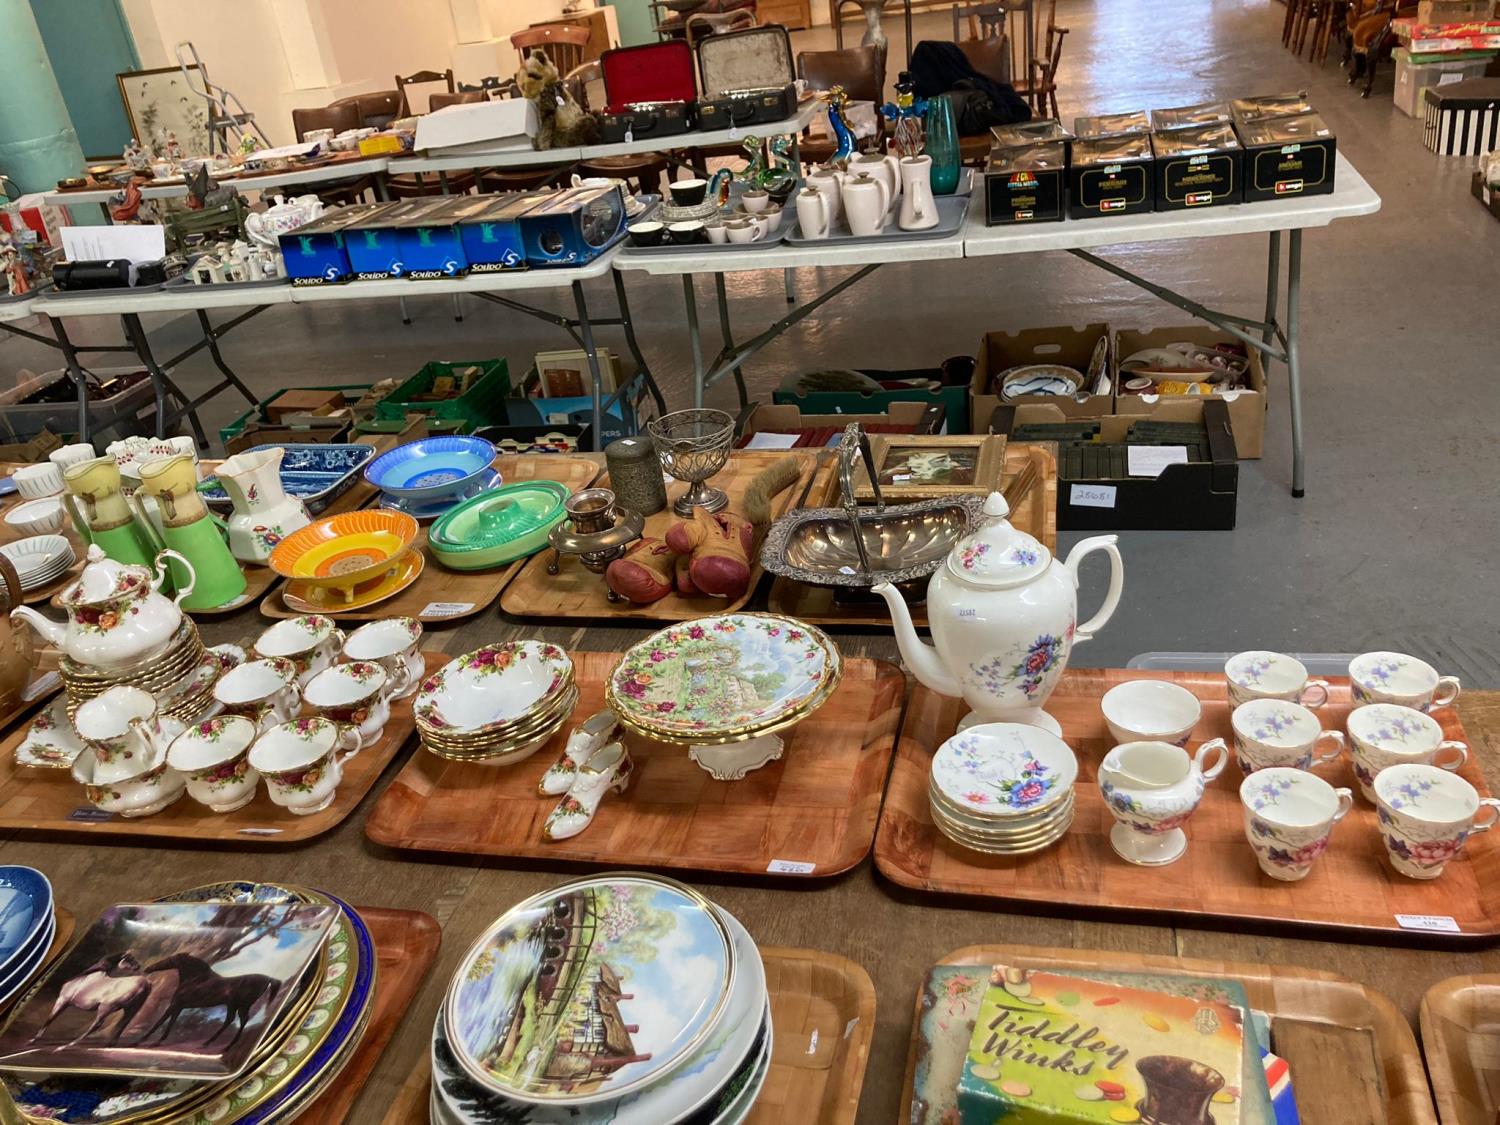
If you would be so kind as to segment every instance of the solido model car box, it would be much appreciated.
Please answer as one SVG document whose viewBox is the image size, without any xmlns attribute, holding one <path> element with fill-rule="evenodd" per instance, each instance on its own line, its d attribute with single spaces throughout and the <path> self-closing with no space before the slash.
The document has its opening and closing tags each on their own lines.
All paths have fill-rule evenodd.
<svg viewBox="0 0 1500 1125">
<path fill-rule="evenodd" d="M 1243 195 L 1243 151 L 1232 125 L 1227 122 L 1159 131 L 1151 138 L 1155 155 L 1155 206 L 1158 211 L 1171 211 L 1240 203 Z"/>
<path fill-rule="evenodd" d="M 1245 202 L 1255 202 L 1297 195 L 1327 194 L 1334 190 L 1336 147 L 1336 137 L 1319 114 L 1311 112 L 1292 116 L 1269 117 L 1238 123 L 1237 129 L 1245 151 Z"/>
<path fill-rule="evenodd" d="M 1095 363 L 1097 352 L 1103 347 L 1102 363 L 1106 374 L 1113 374 L 1113 358 L 1109 353 L 1111 330 L 1107 323 L 1096 323 L 1080 327 L 1043 327 L 1010 332 L 991 331 L 984 336 L 977 357 L 969 394 L 969 433 L 988 433 L 991 414 L 1002 404 L 996 377 L 1015 367 L 1040 364 L 1063 364 L 1085 375 Z M 1082 391 L 1073 396 L 1023 395 L 1007 401 L 1011 405 L 1046 403 L 1053 406 L 1070 420 L 1099 418 L 1112 413 L 1114 394 Z"/>
<path fill-rule="evenodd" d="M 1069 179 L 1069 217 L 1079 219 L 1148 212 L 1154 209 L 1154 159 L 1151 138 L 1148 133 L 1129 133 L 1099 137 L 1081 137 L 1073 142 Z"/>
<path fill-rule="evenodd" d="M 1262 457 L 1265 422 L 1269 401 L 1264 365 L 1259 350 L 1245 347 L 1247 363 L 1243 389 L 1226 391 L 1211 395 L 1135 394 L 1123 390 L 1129 372 L 1122 372 L 1118 381 L 1114 415 L 1139 419 L 1157 417 L 1162 409 L 1181 402 L 1201 402 L 1206 397 L 1216 398 L 1226 405 L 1232 424 L 1238 456 L 1251 459 Z M 1176 342 L 1189 342 L 1211 349 L 1217 345 L 1238 343 L 1233 337 L 1210 326 L 1198 324 L 1189 326 L 1115 331 L 1113 353 L 1117 365 L 1136 352 L 1150 348 L 1160 348 Z"/>
<path fill-rule="evenodd" d="M 1067 165 L 1067 148 L 1061 140 L 1018 148 L 992 148 L 984 177 L 987 225 L 1034 222 L 1061 221 L 1065 216 Z"/>
</svg>

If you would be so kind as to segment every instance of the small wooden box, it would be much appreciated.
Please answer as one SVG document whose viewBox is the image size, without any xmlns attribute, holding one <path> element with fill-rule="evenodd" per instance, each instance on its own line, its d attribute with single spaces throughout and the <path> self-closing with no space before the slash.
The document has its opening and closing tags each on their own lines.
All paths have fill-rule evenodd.
<svg viewBox="0 0 1500 1125">
<path fill-rule="evenodd" d="M 290 414 L 311 414 L 326 415 L 342 408 L 347 403 L 342 391 L 330 388 L 310 388 L 306 389 L 290 389 L 277 396 L 266 405 L 266 415 L 271 422 L 280 423 Z"/>
</svg>

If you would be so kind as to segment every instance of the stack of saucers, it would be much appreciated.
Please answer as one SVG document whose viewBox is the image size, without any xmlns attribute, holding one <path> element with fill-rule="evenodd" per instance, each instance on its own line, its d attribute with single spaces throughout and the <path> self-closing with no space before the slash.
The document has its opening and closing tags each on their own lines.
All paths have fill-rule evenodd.
<svg viewBox="0 0 1500 1125">
<path fill-rule="evenodd" d="M 929 787 L 930 809 L 934 824 L 946 837 L 969 849 L 995 855 L 1020 855 L 1044 849 L 1060 839 L 1071 825 L 1074 814 L 1074 785 L 1077 775 L 1077 758 L 1062 740 L 1039 727 L 998 723 L 972 726 L 944 742 L 932 758 Z"/>
<path fill-rule="evenodd" d="M 507 764 L 524 759 L 546 742 L 569 719 L 579 695 L 571 660 L 560 647 L 533 641 L 516 641 L 490 645 L 454 659 L 423 682 L 414 701 L 415 720 L 422 743 L 431 752 L 443 758 Z"/>
<path fill-rule="evenodd" d="M 156 698 L 161 713 L 188 723 L 200 718 L 213 707 L 213 688 L 221 674 L 244 660 L 244 653 L 238 646 L 224 645 L 205 650 L 193 620 L 184 615 L 176 633 L 160 653 L 131 665 L 106 668 L 82 664 L 66 656 L 59 660 L 59 673 L 66 691 L 69 714 L 75 712 L 78 705 L 117 685 L 136 686 Z"/>
<path fill-rule="evenodd" d="M 56 935 L 56 916 L 50 883 L 40 871 L 26 866 L 2 866 L 0 870 L 0 950 L 0 1005 L 4 1005 L 27 985 L 43 964 Z"/>
<path fill-rule="evenodd" d="M 375 951 L 366 922 L 340 899 L 305 887 L 234 881 L 186 890 L 155 903 L 111 906 L 17 1008 L 0 1033 L 3 1083 L 26 1120 L 73 1123 L 182 1122 L 191 1125 L 232 1122 L 285 1123 L 297 1118 L 332 1084 L 360 1044 L 375 998 Z M 142 969 L 164 961 L 177 970 L 178 1005 L 191 973 L 206 973 L 208 980 L 255 980 L 262 990 L 234 1035 L 208 1041 L 191 1008 L 160 1005 L 159 1028 L 147 1035 L 72 1039 L 96 1013 L 57 1001 L 61 989 L 104 957 L 112 963 L 111 980 L 128 985 L 131 976 L 159 987 Z M 55 1009 L 57 1037 L 44 1039 L 32 1033 Z M 232 952 L 234 972 L 214 969 Z M 166 1019 L 177 1010 L 186 1013 L 181 1021 Z"/>
<path fill-rule="evenodd" d="M 521 1120 L 538 1125 L 607 1121 L 615 1125 L 661 1125 L 666 1122 L 737 1125 L 749 1116 L 769 1069 L 773 1038 L 765 974 L 758 948 L 735 918 L 687 886 L 658 877 L 620 871 L 571 882 L 522 902 L 500 917 L 467 953 L 452 979 L 433 1031 L 430 1119 L 435 1125 L 474 1125 Z"/>
<path fill-rule="evenodd" d="M 41 588 L 55 581 L 68 571 L 76 559 L 72 545 L 64 536 L 56 534 L 43 534 L 0 545 L 0 551 L 15 567 L 24 594 Z"/>
</svg>

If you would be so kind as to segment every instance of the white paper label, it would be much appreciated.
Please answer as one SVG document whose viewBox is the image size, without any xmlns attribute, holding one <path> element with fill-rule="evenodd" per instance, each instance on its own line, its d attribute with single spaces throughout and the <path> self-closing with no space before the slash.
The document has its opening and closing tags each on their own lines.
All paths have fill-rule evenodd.
<svg viewBox="0 0 1500 1125">
<path fill-rule="evenodd" d="M 1452 916 L 1395 914 L 1395 919 L 1402 929 L 1449 933 L 1462 933 L 1460 926 Z"/>
<path fill-rule="evenodd" d="M 816 863 L 775 859 L 767 866 L 767 872 L 775 874 L 789 874 L 802 875 L 811 874 L 815 869 Z"/>
<path fill-rule="evenodd" d="M 471 612 L 475 607 L 475 603 L 469 602 L 451 602 L 438 601 L 428 603 L 420 613 L 418 617 L 445 617 L 462 615 Z"/>
<path fill-rule="evenodd" d="M 1094 485 L 1072 484 L 1070 488 L 1069 502 L 1074 506 L 1104 508 L 1115 508 L 1117 487 L 1112 485 Z"/>
<path fill-rule="evenodd" d="M 892 481 L 898 483 L 908 481 L 912 478 L 912 474 L 906 474 L 898 473 L 892 475 Z"/>
<path fill-rule="evenodd" d="M 1451 84 L 1464 80 L 1465 74 L 1459 70 L 1452 72 L 1440 72 L 1438 78 L 1437 85 L 1440 86 Z"/>
<path fill-rule="evenodd" d="M 806 1054 L 811 1056 L 816 1054 L 819 1038 L 818 1030 L 814 1028 L 811 1033 Z"/>
<path fill-rule="evenodd" d="M 627 129 L 624 135 L 624 143 L 628 144 L 634 142 L 633 129 Z"/>
<path fill-rule="evenodd" d="M 1186 446 L 1130 446 L 1127 450 L 1127 470 L 1130 476 L 1157 478 L 1171 464 L 1187 464 L 1188 458 Z"/>
<path fill-rule="evenodd" d="M 753 449 L 789 449 L 794 447 L 800 438 L 800 434 L 770 432 L 763 431 L 752 435 L 744 448 Z"/>
</svg>

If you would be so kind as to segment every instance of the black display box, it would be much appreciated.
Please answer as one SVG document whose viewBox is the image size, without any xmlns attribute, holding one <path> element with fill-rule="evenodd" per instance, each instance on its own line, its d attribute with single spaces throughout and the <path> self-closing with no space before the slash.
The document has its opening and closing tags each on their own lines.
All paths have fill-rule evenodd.
<svg viewBox="0 0 1500 1125">
<path fill-rule="evenodd" d="M 1152 130 L 1157 133 L 1169 130 L 1186 129 L 1228 123 L 1233 119 L 1228 102 L 1216 101 L 1152 110 L 1150 115 Z"/>
<path fill-rule="evenodd" d="M 1336 140 L 1332 131 L 1317 112 L 1238 122 L 1237 129 L 1244 152 L 1245 202 L 1255 202 L 1299 195 L 1327 194 L 1334 190 L 1336 152 Z"/>
<path fill-rule="evenodd" d="M 1067 150 L 1062 140 L 1050 143 L 1029 145 L 1023 148 L 992 149 L 984 178 L 987 225 L 1030 222 L 1061 221 L 1065 216 L 1067 168 Z"/>
<path fill-rule="evenodd" d="M 1154 158 L 1150 134 L 1140 133 L 1091 138 L 1081 137 L 1073 143 L 1068 177 L 1069 189 L 1069 216 L 1076 219 L 1147 212 L 1154 210 Z"/>
<path fill-rule="evenodd" d="M 1241 203 L 1243 196 L 1243 151 L 1232 125 L 1224 123 L 1204 126 L 1179 128 L 1153 134 L 1153 148 L 1155 155 L 1155 206 L 1157 211 L 1194 210 L 1212 206 Z"/>
</svg>

